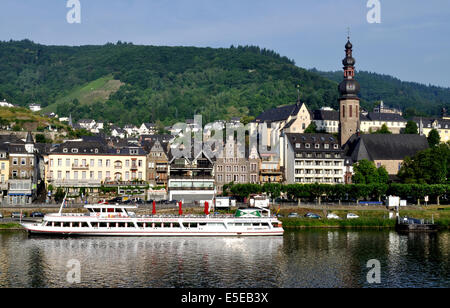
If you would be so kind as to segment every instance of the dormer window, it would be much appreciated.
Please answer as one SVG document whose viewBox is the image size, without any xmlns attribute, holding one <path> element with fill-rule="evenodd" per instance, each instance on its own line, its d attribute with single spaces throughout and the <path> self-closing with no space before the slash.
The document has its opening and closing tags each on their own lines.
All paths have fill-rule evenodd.
<svg viewBox="0 0 450 308">
<path fill-rule="evenodd" d="M 315 144 L 315 148 L 318 149 L 320 149 L 320 144 Z"/>
<path fill-rule="evenodd" d="M 68 149 L 66 148 L 64 148 L 63 151 L 63 153 L 68 153 Z"/>
<path fill-rule="evenodd" d="M 78 149 L 77 148 L 73 148 L 75 149 L 72 149 L 72 153 L 78 153 Z"/>
<path fill-rule="evenodd" d="M 98 149 L 96 149 L 93 151 L 97 154 L 98 153 Z"/>
<path fill-rule="evenodd" d="M 339 145 L 338 144 L 334 144 L 334 149 L 338 149 L 339 147 Z"/>
<path fill-rule="evenodd" d="M 310 148 L 310 144 L 308 143 L 304 145 L 306 146 L 305 147 L 308 149 Z"/>
</svg>

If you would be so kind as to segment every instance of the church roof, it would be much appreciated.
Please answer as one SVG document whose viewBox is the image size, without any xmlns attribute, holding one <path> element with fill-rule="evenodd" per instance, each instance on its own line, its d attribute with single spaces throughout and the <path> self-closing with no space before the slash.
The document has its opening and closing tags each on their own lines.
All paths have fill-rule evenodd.
<svg viewBox="0 0 450 308">
<path fill-rule="evenodd" d="M 345 146 L 347 154 L 354 162 L 366 159 L 371 161 L 380 160 L 404 160 L 406 156 L 412 157 L 418 152 L 427 149 L 429 146 L 426 137 L 418 135 L 396 134 L 367 134 L 359 136 L 355 135 L 352 136 Z"/>
<path fill-rule="evenodd" d="M 293 105 L 283 106 L 271 109 L 265 112 L 264 112 L 256 118 L 255 122 L 278 122 L 287 120 L 291 115 L 297 115 L 302 105 L 300 104 L 295 104 Z"/>
</svg>

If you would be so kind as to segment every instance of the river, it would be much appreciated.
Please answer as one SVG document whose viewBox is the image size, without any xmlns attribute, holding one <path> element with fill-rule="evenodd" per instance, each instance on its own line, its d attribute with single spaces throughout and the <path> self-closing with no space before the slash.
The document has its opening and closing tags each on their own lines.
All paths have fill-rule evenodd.
<svg viewBox="0 0 450 308">
<path fill-rule="evenodd" d="M 392 231 L 305 230 L 301 231 L 287 231 L 283 237 L 255 238 L 71 238 L 29 237 L 25 232 L 0 231 L 0 287 L 170 287 L 229 288 L 342 287 L 450 287 L 450 233 L 400 235 Z M 367 267 L 369 260 L 378 260 L 380 265 L 379 276 L 382 282 L 372 284 L 368 282 L 367 275 L 372 268 Z M 70 283 L 67 276 L 79 263 L 79 283 Z M 75 267 L 68 267 L 69 262 L 75 262 Z"/>
</svg>

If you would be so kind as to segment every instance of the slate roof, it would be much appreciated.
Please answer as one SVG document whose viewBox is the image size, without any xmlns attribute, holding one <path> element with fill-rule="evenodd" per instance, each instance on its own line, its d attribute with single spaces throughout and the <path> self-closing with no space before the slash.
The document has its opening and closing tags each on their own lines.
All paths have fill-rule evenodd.
<svg viewBox="0 0 450 308">
<path fill-rule="evenodd" d="M 442 126 L 439 128 L 443 129 L 450 128 L 450 120 L 446 119 L 439 118 L 425 117 L 415 117 L 414 116 L 413 121 L 416 122 L 418 126 L 421 120 L 425 128 L 432 128 L 435 121 L 436 122 L 437 120 L 438 125 Z"/>
<path fill-rule="evenodd" d="M 363 121 L 374 121 L 393 122 L 407 122 L 403 117 L 398 114 L 390 113 L 385 113 L 369 112 L 367 116 L 367 119 L 360 119 Z"/>
<path fill-rule="evenodd" d="M 255 119 L 255 122 L 278 122 L 287 120 L 291 115 L 297 115 L 301 107 L 301 104 L 293 104 L 295 105 L 291 105 L 274 108 L 265 112 L 264 112 Z"/>
<path fill-rule="evenodd" d="M 359 136 L 353 135 L 344 147 L 347 155 L 355 162 L 365 159 L 372 161 L 377 160 L 404 160 L 406 156 L 412 157 L 418 152 L 427 149 L 429 146 L 426 137 L 418 135 L 394 134 L 368 134 Z"/>
<path fill-rule="evenodd" d="M 114 148 L 97 142 L 87 141 L 69 141 L 60 145 L 51 152 L 53 154 L 78 154 L 101 155 L 131 155 L 130 150 L 137 150 L 137 154 L 133 155 L 146 155 L 146 152 L 142 148 L 138 147 L 130 147 Z"/>
<path fill-rule="evenodd" d="M 314 110 L 311 115 L 312 119 L 318 121 L 316 120 L 327 121 L 338 121 L 340 120 L 340 116 L 339 111 L 321 110 Z"/>
<path fill-rule="evenodd" d="M 295 134 L 287 133 L 286 136 L 288 141 L 296 153 L 313 152 L 330 152 L 337 153 L 342 151 L 339 140 L 331 134 L 324 134 L 320 133 L 314 134 Z M 318 150 L 315 146 L 316 143 L 320 145 Z M 325 144 L 329 145 L 328 149 L 325 148 Z M 309 144 L 309 148 L 306 147 L 306 144 Z M 299 148 L 295 145 L 300 144 Z M 337 149 L 335 149 L 335 145 L 337 145 Z"/>
</svg>

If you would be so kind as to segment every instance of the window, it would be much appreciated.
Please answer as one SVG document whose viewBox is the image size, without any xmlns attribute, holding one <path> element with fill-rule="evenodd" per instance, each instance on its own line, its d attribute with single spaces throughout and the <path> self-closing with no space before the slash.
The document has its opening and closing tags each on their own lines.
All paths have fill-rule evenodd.
<svg viewBox="0 0 450 308">
<path fill-rule="evenodd" d="M 110 165 L 110 160 L 108 160 L 110 159 L 106 160 L 106 167 L 109 167 Z"/>
<path fill-rule="evenodd" d="M 70 180 L 70 172 L 68 171 L 66 171 L 66 180 Z"/>
<path fill-rule="evenodd" d="M 74 162 L 74 166 L 77 167 L 78 167 L 78 159 L 75 159 Z"/>
<path fill-rule="evenodd" d="M 98 174 L 98 180 L 102 180 L 102 171 L 99 171 Z"/>
<path fill-rule="evenodd" d="M 27 159 L 23 158 L 21 160 L 21 165 L 26 165 L 26 160 Z"/>
<path fill-rule="evenodd" d="M 78 180 L 78 171 L 74 171 L 74 180 Z"/>
<path fill-rule="evenodd" d="M 310 148 L 310 144 L 308 142 L 306 145 L 305 143 L 305 148 L 309 149 Z"/>
<path fill-rule="evenodd" d="M 102 159 L 99 159 L 98 162 L 98 167 L 102 167 L 103 163 L 102 165 Z"/>
<path fill-rule="evenodd" d="M 66 167 L 70 167 L 70 159 L 66 159 Z"/>
</svg>

